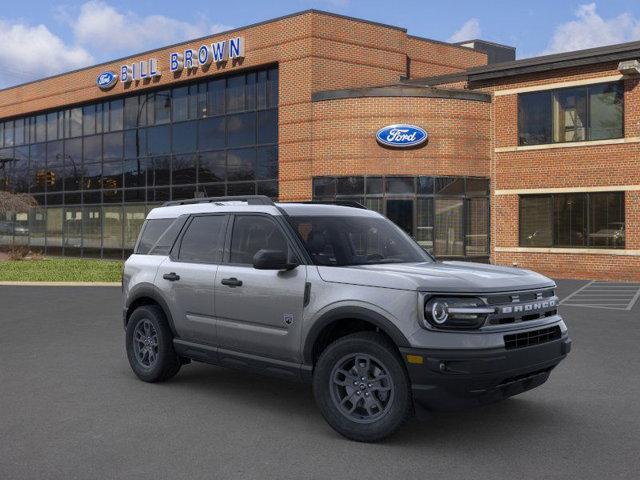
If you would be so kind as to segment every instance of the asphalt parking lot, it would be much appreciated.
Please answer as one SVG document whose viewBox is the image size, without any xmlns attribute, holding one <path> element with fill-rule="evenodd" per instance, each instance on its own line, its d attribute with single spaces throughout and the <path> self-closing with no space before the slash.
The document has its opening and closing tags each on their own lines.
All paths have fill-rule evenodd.
<svg viewBox="0 0 640 480">
<path fill-rule="evenodd" d="M 18 287 L 0 286 L 0 479 L 108 479 L 112 478 L 303 479 L 483 479 L 516 478 L 636 479 L 640 470 L 640 304 L 626 311 L 562 305 L 561 311 L 567 322 L 575 345 L 570 357 L 556 369 L 545 386 L 498 404 L 457 413 L 437 414 L 428 421 L 413 422 L 385 443 L 366 445 L 343 440 L 321 419 L 308 386 L 204 365 L 187 365 L 173 381 L 153 386 L 136 380 L 126 361 L 120 317 L 119 288 Z M 559 281 L 559 295 L 565 298 L 588 282 Z"/>
</svg>

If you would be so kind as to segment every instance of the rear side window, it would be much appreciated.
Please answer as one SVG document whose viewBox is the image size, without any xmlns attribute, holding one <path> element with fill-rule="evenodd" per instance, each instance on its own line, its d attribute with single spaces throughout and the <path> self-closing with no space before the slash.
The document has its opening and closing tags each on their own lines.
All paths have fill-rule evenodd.
<svg viewBox="0 0 640 480">
<path fill-rule="evenodd" d="M 181 242 L 178 257 L 179 261 L 183 262 L 206 263 L 216 264 L 221 262 L 224 240 L 225 228 L 227 220 L 227 216 L 221 215 L 211 215 L 207 216 L 197 216 L 193 218 L 183 236 Z"/>
<path fill-rule="evenodd" d="M 150 249 L 153 247 L 170 225 L 174 222 L 175 218 L 170 218 L 168 219 L 157 219 L 147 220 L 140 236 L 137 247 L 134 253 L 139 254 L 149 254 Z"/>
</svg>

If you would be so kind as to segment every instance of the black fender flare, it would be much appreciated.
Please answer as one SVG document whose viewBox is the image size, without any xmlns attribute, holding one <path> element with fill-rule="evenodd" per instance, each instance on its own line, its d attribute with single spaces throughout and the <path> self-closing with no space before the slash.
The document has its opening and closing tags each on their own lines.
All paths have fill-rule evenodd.
<svg viewBox="0 0 640 480">
<path fill-rule="evenodd" d="M 367 308 L 358 306 L 341 306 L 333 309 L 325 313 L 315 321 L 308 333 L 305 340 L 303 350 L 303 357 L 305 364 L 309 365 L 313 364 L 313 351 L 316 341 L 325 327 L 336 321 L 343 319 L 353 319 L 365 321 L 377 327 L 391 338 L 397 347 L 409 347 L 410 344 L 406 337 L 394 323 L 386 317 L 379 313 Z"/>
<path fill-rule="evenodd" d="M 125 306 L 125 319 L 124 317 L 125 328 L 128 320 L 130 307 L 138 300 L 142 298 L 149 298 L 157 303 L 162 309 L 166 317 L 174 337 L 178 337 L 170 309 L 167 303 L 152 283 L 141 283 L 132 288 L 128 295 L 128 296 Z"/>
</svg>

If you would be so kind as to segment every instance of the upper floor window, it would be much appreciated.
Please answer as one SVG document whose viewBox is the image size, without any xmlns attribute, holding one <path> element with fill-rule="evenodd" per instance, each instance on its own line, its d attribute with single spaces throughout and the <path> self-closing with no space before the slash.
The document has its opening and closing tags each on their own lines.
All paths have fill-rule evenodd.
<svg viewBox="0 0 640 480">
<path fill-rule="evenodd" d="M 624 103 L 623 86 L 622 82 L 600 84 L 520 94 L 518 98 L 518 145 L 530 145 L 610 139 L 623 137 L 624 133 L 623 111 Z"/>
</svg>

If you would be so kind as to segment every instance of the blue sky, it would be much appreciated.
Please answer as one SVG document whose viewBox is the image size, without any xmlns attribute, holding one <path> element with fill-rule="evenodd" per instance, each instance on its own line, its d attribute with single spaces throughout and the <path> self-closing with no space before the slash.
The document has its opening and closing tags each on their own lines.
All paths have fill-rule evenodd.
<svg viewBox="0 0 640 480">
<path fill-rule="evenodd" d="M 475 37 L 516 46 L 519 58 L 640 39 L 640 2 L 636 0 L 538 0 L 534 1 L 508 0 L 457 0 L 448 2 L 425 0 L 384 1 L 380 0 L 280 0 L 276 1 L 246 0 L 223 1 L 159 0 L 152 1 L 90 0 L 4 0 L 0 16 L 0 88 L 61 72 L 234 27 L 238 27 L 309 8 L 315 8 L 404 27 L 412 34 L 447 41 L 461 40 Z"/>
</svg>

